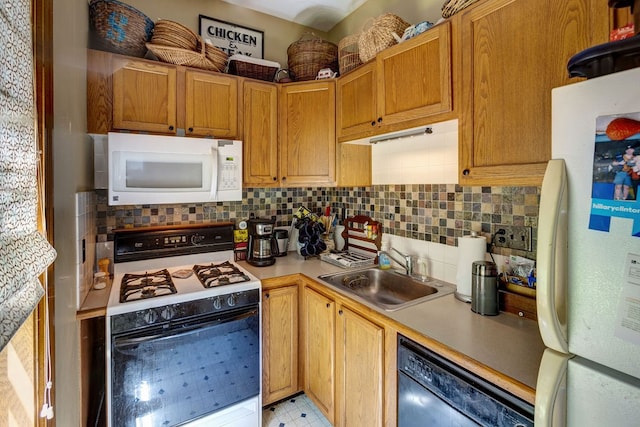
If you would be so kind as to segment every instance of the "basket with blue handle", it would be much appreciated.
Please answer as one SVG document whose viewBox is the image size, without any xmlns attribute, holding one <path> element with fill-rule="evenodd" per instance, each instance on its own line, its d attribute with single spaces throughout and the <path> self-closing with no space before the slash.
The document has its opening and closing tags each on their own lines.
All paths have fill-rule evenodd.
<svg viewBox="0 0 640 427">
<path fill-rule="evenodd" d="M 151 38 L 155 23 L 143 13 L 131 6 L 116 0 L 90 0 L 89 5 L 89 13 L 92 44 L 94 48 L 125 55 L 139 57 L 145 56 L 147 50 L 146 44 Z"/>
</svg>

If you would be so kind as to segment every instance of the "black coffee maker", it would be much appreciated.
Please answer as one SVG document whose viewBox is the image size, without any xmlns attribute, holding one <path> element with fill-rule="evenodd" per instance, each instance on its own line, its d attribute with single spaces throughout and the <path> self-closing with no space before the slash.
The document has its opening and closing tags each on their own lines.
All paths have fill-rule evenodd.
<svg viewBox="0 0 640 427">
<path fill-rule="evenodd" d="M 274 234 L 275 219 L 254 218 L 248 220 L 248 226 L 249 236 L 246 261 L 253 266 L 268 266 L 275 263 L 275 257 L 279 255 L 278 244 Z"/>
</svg>

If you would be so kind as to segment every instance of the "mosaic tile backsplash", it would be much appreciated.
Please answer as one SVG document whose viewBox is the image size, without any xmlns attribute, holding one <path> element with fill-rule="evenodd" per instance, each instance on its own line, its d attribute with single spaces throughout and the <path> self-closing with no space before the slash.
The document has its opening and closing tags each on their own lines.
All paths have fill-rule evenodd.
<svg viewBox="0 0 640 427">
<path fill-rule="evenodd" d="M 347 217 L 359 214 L 370 216 L 384 224 L 383 233 L 425 241 L 457 246 L 457 238 L 472 231 L 491 234 L 494 226 L 499 224 L 532 226 L 534 251 L 537 233 L 540 187 L 468 187 L 455 184 L 406 184 L 402 185 L 375 185 L 368 187 L 334 188 L 248 188 L 243 190 L 243 201 L 206 204 L 108 206 L 106 190 L 96 190 L 98 238 L 100 242 L 113 240 L 113 229 L 122 228 L 187 224 L 245 219 L 253 213 L 257 217 L 276 217 L 277 226 L 289 225 L 294 211 L 301 205 L 320 213 L 329 204 L 338 215 L 345 209 Z M 492 252 L 535 257 L 534 253 L 501 252 L 498 248 Z"/>
</svg>

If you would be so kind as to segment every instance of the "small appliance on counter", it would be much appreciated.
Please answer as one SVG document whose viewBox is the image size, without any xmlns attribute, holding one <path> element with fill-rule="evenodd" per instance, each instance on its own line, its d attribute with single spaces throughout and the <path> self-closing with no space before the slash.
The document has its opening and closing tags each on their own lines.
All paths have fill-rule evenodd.
<svg viewBox="0 0 640 427">
<path fill-rule="evenodd" d="M 478 314 L 491 316 L 499 314 L 498 284 L 497 279 L 497 268 L 496 264 L 490 261 L 475 261 L 472 265 L 472 287 L 471 310 Z"/>
<path fill-rule="evenodd" d="M 287 254 L 289 243 L 289 231 L 283 228 L 279 228 L 274 230 L 274 234 L 278 247 L 278 251 L 279 253 L 275 256 L 286 256 Z"/>
<path fill-rule="evenodd" d="M 256 218 L 248 219 L 248 224 L 249 236 L 246 261 L 253 266 L 269 266 L 275 264 L 275 257 L 280 255 L 278 247 L 278 243 L 274 234 L 275 219 Z"/>
</svg>

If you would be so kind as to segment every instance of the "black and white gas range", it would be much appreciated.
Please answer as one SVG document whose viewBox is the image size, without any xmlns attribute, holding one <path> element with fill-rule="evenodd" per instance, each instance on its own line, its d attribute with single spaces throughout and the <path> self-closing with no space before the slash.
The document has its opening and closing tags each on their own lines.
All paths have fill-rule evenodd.
<svg viewBox="0 0 640 427">
<path fill-rule="evenodd" d="M 116 231 L 114 241 L 114 279 L 107 309 L 107 391 L 108 425 L 112 427 L 131 426 L 213 426 L 258 427 L 261 422 L 261 364 L 260 281 L 233 261 L 233 224 L 223 223 L 207 225 L 137 229 Z"/>
</svg>

